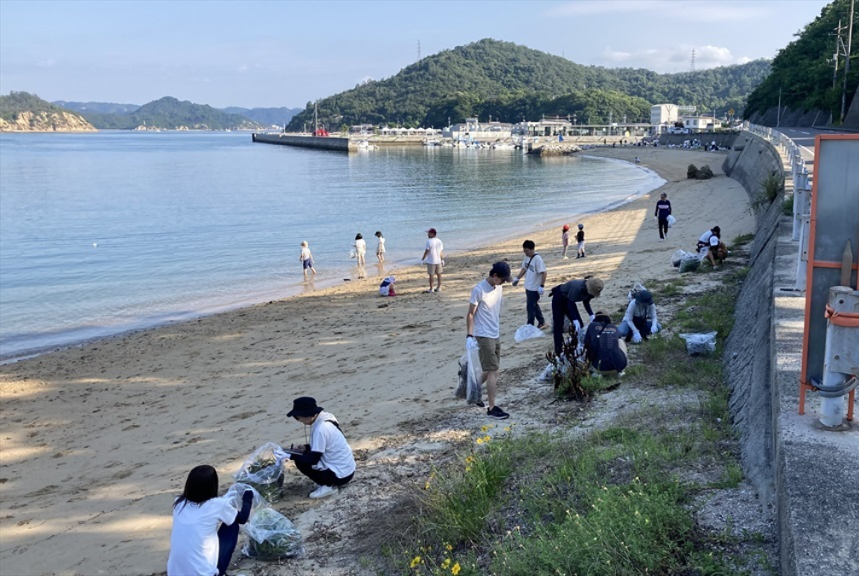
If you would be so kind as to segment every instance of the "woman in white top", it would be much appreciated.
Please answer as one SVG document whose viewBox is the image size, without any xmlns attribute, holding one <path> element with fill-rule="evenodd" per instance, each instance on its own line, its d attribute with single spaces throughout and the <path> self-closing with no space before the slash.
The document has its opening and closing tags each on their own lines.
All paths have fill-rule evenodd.
<svg viewBox="0 0 859 576">
<path fill-rule="evenodd" d="M 358 233 L 355 238 L 354 248 L 355 248 L 358 266 L 364 266 L 365 264 L 366 242 L 363 238 L 362 234 Z"/>
<path fill-rule="evenodd" d="M 247 522 L 253 500 L 253 491 L 247 489 L 242 496 L 243 505 L 241 511 L 237 511 L 229 498 L 217 497 L 218 485 L 218 474 L 212 466 L 202 465 L 192 469 L 187 478 L 183 494 L 175 499 L 173 507 L 173 524 L 167 568 L 167 576 L 221 576 L 225 574 L 238 540 L 239 525 Z"/>
</svg>

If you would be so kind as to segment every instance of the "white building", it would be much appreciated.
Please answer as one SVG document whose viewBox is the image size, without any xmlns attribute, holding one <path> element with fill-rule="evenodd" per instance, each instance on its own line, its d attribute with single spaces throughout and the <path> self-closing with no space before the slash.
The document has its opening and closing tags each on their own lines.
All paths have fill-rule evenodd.
<svg viewBox="0 0 859 576">
<path fill-rule="evenodd" d="M 445 138 L 449 138 L 456 140 L 491 142 L 501 139 L 502 140 L 511 138 L 512 124 L 493 121 L 480 123 L 477 118 L 467 118 L 464 123 L 459 123 L 444 129 L 441 135 Z"/>
<path fill-rule="evenodd" d="M 674 104 L 659 104 L 651 106 L 651 125 L 656 126 L 667 124 L 672 124 L 678 120 L 679 107 Z"/>
</svg>

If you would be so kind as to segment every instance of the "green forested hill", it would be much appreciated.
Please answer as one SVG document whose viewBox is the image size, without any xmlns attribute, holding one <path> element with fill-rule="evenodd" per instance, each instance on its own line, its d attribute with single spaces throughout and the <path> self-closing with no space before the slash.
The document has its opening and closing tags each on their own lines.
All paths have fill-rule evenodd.
<svg viewBox="0 0 859 576">
<path fill-rule="evenodd" d="M 258 124 L 239 114 L 230 114 L 206 105 L 195 104 L 188 101 L 181 101 L 172 97 L 165 97 L 144 105 L 130 114 L 94 114 L 83 112 L 82 115 L 96 127 L 102 129 L 134 129 L 140 127 L 164 129 L 184 129 L 221 130 L 260 129 Z"/>
<path fill-rule="evenodd" d="M 0 95 L 0 118 L 9 122 L 16 120 L 18 114 L 24 112 L 41 113 L 39 112 L 56 113 L 66 112 L 65 110 L 46 101 L 40 98 L 36 95 L 25 92 L 18 92 L 12 91 L 8 96 Z"/>
<path fill-rule="evenodd" d="M 778 106 L 780 93 L 782 107 L 798 110 L 821 110 L 832 114 L 837 123 L 840 116 L 843 83 L 844 57 L 839 58 L 839 73 L 833 88 L 834 63 L 832 57 L 836 51 L 836 39 L 835 30 L 839 23 L 846 27 L 849 21 L 850 0 L 836 0 L 823 8 L 819 17 L 796 34 L 797 38 L 780 51 L 772 62 L 772 72 L 749 96 L 744 116 L 749 119 L 753 114 L 762 114 Z M 848 107 L 852 96 L 856 92 L 859 81 L 859 60 L 856 55 L 858 43 L 856 37 L 858 21 L 854 26 L 853 56 L 847 86 L 846 103 Z M 847 35 L 844 30 L 841 34 L 846 45 Z"/>
<path fill-rule="evenodd" d="M 607 122 L 610 114 L 619 121 L 625 116 L 630 121 L 649 121 L 649 104 L 666 102 L 698 106 L 698 110 L 724 115 L 731 107 L 738 113 L 742 111 L 745 97 L 769 73 L 769 62 L 761 60 L 742 65 L 678 74 L 661 74 L 641 69 L 613 69 L 580 65 L 563 58 L 507 42 L 485 39 L 471 44 L 444 51 L 405 68 L 395 76 L 381 81 L 372 81 L 319 101 L 317 105 L 320 121 L 333 128 L 346 124 L 370 123 L 439 126 L 471 116 L 512 122 L 538 119 L 540 115 L 576 114 L 579 121 L 587 123 Z M 290 121 L 288 130 L 296 130 L 313 121 L 313 104 L 308 102 L 307 108 Z"/>
</svg>

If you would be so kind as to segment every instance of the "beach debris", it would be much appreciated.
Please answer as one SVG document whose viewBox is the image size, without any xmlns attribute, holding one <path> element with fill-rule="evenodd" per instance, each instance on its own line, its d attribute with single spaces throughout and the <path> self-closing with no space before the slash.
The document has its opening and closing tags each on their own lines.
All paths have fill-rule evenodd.
<svg viewBox="0 0 859 576">
<path fill-rule="evenodd" d="M 714 177 L 712 170 L 708 165 L 703 165 L 698 171 L 695 177 L 698 180 L 703 180 L 710 179 Z"/>
<path fill-rule="evenodd" d="M 697 176 L 699 170 L 694 164 L 690 164 L 687 168 L 687 179 L 695 179 Z"/>
</svg>

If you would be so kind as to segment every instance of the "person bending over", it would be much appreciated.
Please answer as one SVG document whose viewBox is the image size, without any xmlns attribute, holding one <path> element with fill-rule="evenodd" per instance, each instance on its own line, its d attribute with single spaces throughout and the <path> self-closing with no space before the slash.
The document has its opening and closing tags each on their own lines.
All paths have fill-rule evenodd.
<svg viewBox="0 0 859 576">
<path fill-rule="evenodd" d="M 243 494 L 241 512 L 234 508 L 231 499 L 217 496 L 218 486 L 218 474 L 212 466 L 202 465 L 192 469 L 187 477 L 183 493 L 175 499 L 173 506 L 173 523 L 167 567 L 167 576 L 224 576 L 238 540 L 239 525 L 247 522 L 253 500 L 253 491 L 247 489 Z"/>
<path fill-rule="evenodd" d="M 329 496 L 337 492 L 339 488 L 351 481 L 356 469 L 353 453 L 335 417 L 318 406 L 315 399 L 311 397 L 299 397 L 294 400 L 292 410 L 286 415 L 310 428 L 310 442 L 304 446 L 303 454 L 288 454 L 290 459 L 294 461 L 297 469 L 317 484 L 317 488 L 309 494 L 310 498 L 317 499 Z M 287 454 L 278 452 L 278 458 L 285 458 Z"/>
<path fill-rule="evenodd" d="M 574 325 L 577 332 L 581 329 L 584 324 L 576 302 L 582 302 L 592 322 L 594 315 L 590 303 L 593 298 L 598 298 L 605 285 L 600 278 L 591 277 L 584 279 L 575 279 L 554 287 L 551 291 L 554 347 L 555 354 L 560 355 L 563 347 L 564 339 L 564 322 L 567 317 Z"/>
<path fill-rule="evenodd" d="M 626 344 L 619 336 L 617 327 L 612 324 L 609 316 L 602 312 L 597 312 L 593 320 L 589 325 L 585 335 L 584 348 L 586 357 L 590 362 L 592 369 L 597 373 L 604 376 L 615 375 L 621 375 L 627 364 L 627 355 Z"/>
</svg>

